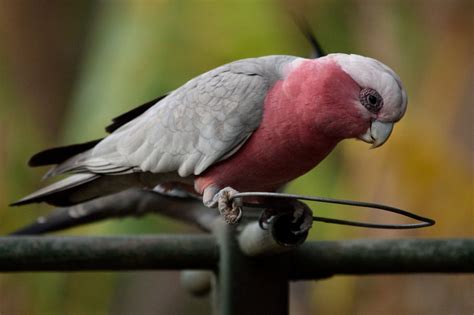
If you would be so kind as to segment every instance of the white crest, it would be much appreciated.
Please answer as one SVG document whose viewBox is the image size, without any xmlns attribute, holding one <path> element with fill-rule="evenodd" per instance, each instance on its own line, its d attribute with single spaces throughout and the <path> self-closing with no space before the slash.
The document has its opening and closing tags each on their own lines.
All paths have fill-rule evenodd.
<svg viewBox="0 0 474 315">
<path fill-rule="evenodd" d="M 330 54 L 327 57 L 335 60 L 344 71 L 353 78 L 354 81 L 362 88 L 371 88 L 377 91 L 382 97 L 384 101 L 384 106 L 377 118 L 382 121 L 396 121 L 400 120 L 406 111 L 407 103 L 407 96 L 399 77 L 392 69 L 380 62 L 374 59 L 354 54 Z"/>
</svg>

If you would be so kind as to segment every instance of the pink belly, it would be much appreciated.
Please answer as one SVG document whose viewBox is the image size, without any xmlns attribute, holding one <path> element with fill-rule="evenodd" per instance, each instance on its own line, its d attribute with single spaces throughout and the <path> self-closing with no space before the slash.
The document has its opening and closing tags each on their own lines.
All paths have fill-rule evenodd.
<svg viewBox="0 0 474 315">
<path fill-rule="evenodd" d="M 311 151 L 312 156 L 308 156 L 308 152 L 300 152 L 297 150 L 291 150 L 291 146 L 278 144 L 274 145 L 271 141 L 263 142 L 255 135 L 243 149 L 238 154 L 231 158 L 217 164 L 196 179 L 196 187 L 198 192 L 202 193 L 205 188 L 212 184 L 218 187 L 223 188 L 229 186 L 239 191 L 274 191 L 284 184 L 304 174 L 318 164 L 331 150 L 334 146 L 322 148 L 317 151 Z"/>
</svg>

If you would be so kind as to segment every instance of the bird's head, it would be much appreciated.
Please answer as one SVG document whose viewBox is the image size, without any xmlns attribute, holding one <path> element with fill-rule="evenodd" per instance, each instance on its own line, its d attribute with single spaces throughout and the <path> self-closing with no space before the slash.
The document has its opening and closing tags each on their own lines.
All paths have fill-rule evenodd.
<svg viewBox="0 0 474 315">
<path fill-rule="evenodd" d="M 349 75 L 354 80 L 358 87 L 356 93 L 352 97 L 349 106 L 355 107 L 360 113 L 362 119 L 369 123 L 369 127 L 361 134 L 356 138 L 372 144 L 372 148 L 379 147 L 387 141 L 393 129 L 394 123 L 400 120 L 403 116 L 407 107 L 407 96 L 399 77 L 392 69 L 380 62 L 374 59 L 358 55 L 336 54 L 331 54 L 327 58 L 335 61 L 343 71 Z"/>
<path fill-rule="evenodd" d="M 373 148 L 378 147 L 385 143 L 390 136 L 394 123 L 400 120 L 406 111 L 407 103 L 406 93 L 397 74 L 391 69 L 377 60 L 357 55 L 339 54 L 331 54 L 314 60 L 302 59 L 296 61 L 288 78 L 285 90 L 300 100 L 300 104 L 307 104 L 305 115 L 319 132 L 338 139 L 356 138 L 372 144 Z"/>
</svg>

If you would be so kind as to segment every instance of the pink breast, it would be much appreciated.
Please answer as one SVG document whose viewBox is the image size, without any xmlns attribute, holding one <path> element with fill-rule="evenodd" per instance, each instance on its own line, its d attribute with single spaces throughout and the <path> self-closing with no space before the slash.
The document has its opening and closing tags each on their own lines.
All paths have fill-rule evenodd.
<svg viewBox="0 0 474 315">
<path fill-rule="evenodd" d="M 200 194 L 208 186 L 212 184 L 221 188 L 229 186 L 239 191 L 273 191 L 285 183 L 305 173 L 314 167 L 331 152 L 340 139 L 326 136 L 317 130 L 318 110 L 325 110 L 322 105 L 323 99 L 319 99 L 318 90 L 311 88 L 321 85 L 314 73 L 314 69 L 300 65 L 298 70 L 293 71 L 285 81 L 278 81 L 272 88 L 265 99 L 263 118 L 260 126 L 239 151 L 229 158 L 214 165 L 201 175 L 196 178 L 195 185 L 196 189 Z M 341 71 L 336 68 L 332 69 L 326 67 L 325 71 Z M 321 80 L 325 77 L 320 75 Z"/>
</svg>

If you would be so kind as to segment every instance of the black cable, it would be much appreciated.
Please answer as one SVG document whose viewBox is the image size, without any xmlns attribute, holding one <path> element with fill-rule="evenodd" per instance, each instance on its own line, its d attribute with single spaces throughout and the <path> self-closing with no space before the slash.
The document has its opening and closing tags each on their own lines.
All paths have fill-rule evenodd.
<svg viewBox="0 0 474 315">
<path fill-rule="evenodd" d="M 305 196 L 293 194 L 264 192 L 243 192 L 232 195 L 231 199 L 249 197 L 262 197 L 279 198 L 303 200 L 326 203 L 346 205 L 350 206 L 370 208 L 393 213 L 408 217 L 421 222 L 422 223 L 406 224 L 378 224 L 347 220 L 328 218 L 313 216 L 313 221 L 316 221 L 335 224 L 346 225 L 370 228 L 391 229 L 408 229 L 425 227 L 434 225 L 436 221 L 398 208 L 380 204 L 356 201 L 355 201 L 313 196 Z M 268 207 L 269 205 L 262 203 L 244 203 L 245 206 L 256 208 Z"/>
</svg>

